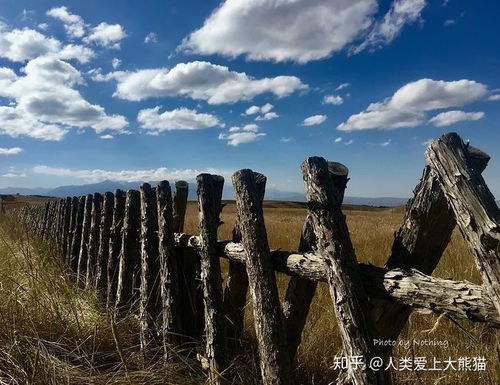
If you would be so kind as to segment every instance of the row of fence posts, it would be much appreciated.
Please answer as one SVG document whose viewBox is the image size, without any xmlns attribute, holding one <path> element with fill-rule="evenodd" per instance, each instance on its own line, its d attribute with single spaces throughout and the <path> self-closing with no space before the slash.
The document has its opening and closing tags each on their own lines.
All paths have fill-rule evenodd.
<svg viewBox="0 0 500 385">
<path fill-rule="evenodd" d="M 328 283 L 345 356 L 359 356 L 365 364 L 378 355 L 387 360 L 391 348 L 378 348 L 372 344 L 375 337 L 396 340 L 407 322 L 412 309 L 423 309 L 456 318 L 482 322 L 494 327 L 500 326 L 500 212 L 481 175 L 489 160 L 487 154 L 462 142 L 458 135 L 452 133 L 433 140 L 426 153 L 428 165 L 407 206 L 402 226 L 395 236 L 392 252 L 384 268 L 358 264 L 341 206 L 348 178 L 346 166 L 317 157 L 308 158 L 301 167 L 305 182 L 308 212 L 302 231 L 298 252 L 270 251 L 262 208 L 267 177 L 250 170 L 241 170 L 232 175 L 237 211 L 232 241 L 218 241 L 224 179 L 219 175 L 202 174 L 197 177 L 199 221 L 199 237 L 183 234 L 189 184 L 177 181 L 173 197 L 169 182 L 163 181 L 154 188 L 144 183 L 140 189 L 54 200 L 38 206 L 28 206 L 10 211 L 35 234 L 57 245 L 65 263 L 79 285 L 96 289 L 109 310 L 119 318 L 131 313 L 139 315 L 141 348 L 145 354 L 150 346 L 163 346 L 163 355 L 168 359 L 176 348 L 204 340 L 204 355 L 210 384 L 225 384 L 230 357 L 240 348 L 247 293 L 251 297 L 262 381 L 264 385 L 288 385 L 294 383 L 292 367 L 318 280 Z M 480 286 L 465 282 L 440 279 L 430 276 L 440 259 L 457 224 L 475 257 L 485 285 Z M 370 371 L 366 366 L 358 370 L 348 367 L 337 380 L 338 384 L 391 384 L 389 370 Z M 282 306 L 278 295 L 275 269 L 291 276 Z M 227 280 L 222 279 L 220 261 L 222 255 L 230 259 Z"/>
</svg>

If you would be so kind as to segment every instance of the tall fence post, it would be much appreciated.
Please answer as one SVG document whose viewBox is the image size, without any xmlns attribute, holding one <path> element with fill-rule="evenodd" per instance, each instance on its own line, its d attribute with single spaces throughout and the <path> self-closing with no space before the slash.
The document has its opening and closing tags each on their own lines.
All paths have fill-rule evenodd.
<svg viewBox="0 0 500 385">
<path fill-rule="evenodd" d="M 500 248 L 500 210 L 496 204 L 495 199 L 478 170 L 469 165 L 467 147 L 456 133 L 450 133 L 442 136 L 432 142 L 426 152 L 426 160 L 433 170 L 437 173 L 442 190 L 447 197 L 461 231 L 475 257 L 476 263 L 483 279 L 483 283 L 489 290 L 498 312 L 500 313 L 500 260 L 499 256 Z"/>
<path fill-rule="evenodd" d="M 93 196 L 92 210 L 91 217 L 91 223 L 89 239 L 88 255 L 86 271 L 86 278 L 85 283 L 87 287 L 95 287 L 95 281 L 97 270 L 97 263 L 99 247 L 100 227 L 101 220 L 102 200 L 102 195 L 96 192 Z"/>
<path fill-rule="evenodd" d="M 272 266 L 262 207 L 262 195 L 264 194 L 265 178 L 262 174 L 255 173 L 251 170 L 239 170 L 233 175 L 232 180 L 236 197 L 236 203 L 242 240 L 246 254 L 246 267 L 253 306 L 255 329 L 257 337 L 262 381 L 264 385 L 292 384 L 295 382 L 292 375 L 290 360 L 286 344 L 286 339 L 281 308 L 274 270 Z"/>
<path fill-rule="evenodd" d="M 68 249 L 68 245 L 70 241 L 70 226 L 72 210 L 72 197 L 67 197 L 64 201 L 64 214 L 62 228 L 62 246 L 61 244 L 63 258 L 63 262 L 66 262 L 67 251 Z"/>
<path fill-rule="evenodd" d="M 364 290 L 360 272 L 350 238 L 345 218 L 342 212 L 338 197 L 335 193 L 334 182 L 329 172 L 327 163 L 323 158 L 312 157 L 305 160 L 301 166 L 306 187 L 306 194 L 311 221 L 316 240 L 316 246 L 319 253 L 324 257 L 327 268 L 327 277 L 346 356 L 350 357 L 359 356 L 365 364 L 365 367 L 354 369 L 350 365 L 347 370 L 348 380 L 356 385 L 391 384 L 389 373 L 384 370 L 376 372 L 369 368 L 368 364 L 378 353 L 373 344 L 373 340 L 376 336 L 375 326 L 369 311 L 367 296 Z"/>
<path fill-rule="evenodd" d="M 83 222 L 82 232 L 81 239 L 80 251 L 78 263 L 77 279 L 81 285 L 85 283 L 88 255 L 88 251 L 90 236 L 90 231 L 92 219 L 93 194 L 88 194 L 85 199 Z"/>
<path fill-rule="evenodd" d="M 72 271 L 76 274 L 78 273 L 79 260 L 81 244 L 82 236 L 82 232 L 85 209 L 85 203 L 86 197 L 82 195 L 78 200 L 78 204 L 74 222 L 72 242 L 71 248 L 70 263 L 70 267 Z"/>
<path fill-rule="evenodd" d="M 100 224 L 100 233 L 97 260 L 97 266 L 95 284 L 101 297 L 106 297 L 107 279 L 107 270 L 109 257 L 110 243 L 110 237 L 113 217 L 114 195 L 110 192 L 105 192 L 103 200 L 101 221 Z"/>
<path fill-rule="evenodd" d="M 175 223 L 173 215 L 172 196 L 170 185 L 167 181 L 162 181 L 157 185 L 156 192 L 158 224 L 159 244 L 160 278 L 160 289 L 162 308 L 161 333 L 164 351 L 164 358 L 168 358 L 170 354 L 172 345 L 177 345 L 180 341 L 182 311 L 184 307 L 188 307 L 188 303 L 182 303 L 181 298 L 181 293 L 180 280 L 179 262 L 174 248 L 174 229 Z M 178 227 L 180 222 L 177 222 Z"/>
<path fill-rule="evenodd" d="M 127 313 L 135 304 L 135 302 L 138 298 L 138 291 L 140 284 L 140 264 L 141 260 L 140 241 L 140 230 L 141 226 L 140 211 L 140 195 L 138 191 L 134 190 L 128 190 L 126 194 L 125 214 L 123 227 L 122 244 L 119 261 L 119 266 L 118 281 L 116 299 L 116 306 L 117 314 L 122 315 Z"/>
<path fill-rule="evenodd" d="M 140 338 L 141 348 L 144 354 L 148 346 L 157 342 L 156 332 L 158 321 L 162 308 L 159 287 L 160 273 L 159 244 L 157 206 L 156 197 L 154 192 L 148 183 L 143 183 L 140 188 L 141 208 L 141 268 L 140 291 L 140 306 L 139 310 L 140 330 Z"/>
<path fill-rule="evenodd" d="M 126 199 L 124 191 L 117 189 L 115 192 L 112 227 L 110 232 L 109 255 L 107 271 L 107 308 L 110 309 L 114 308 L 116 303 L 116 297 L 118 284 L 119 266 L 120 255 L 122 243 L 122 233 L 125 214 L 125 203 Z"/>
<path fill-rule="evenodd" d="M 209 367 L 209 380 L 211 385 L 224 384 L 223 372 L 226 368 L 227 363 L 222 291 L 222 281 L 219 256 L 217 250 L 217 235 L 224 178 L 220 176 L 208 174 L 201 174 L 197 176 L 198 192 L 200 236 L 201 244 L 200 250 L 201 272 L 204 294 L 205 325 L 206 341 L 206 356 Z"/>
</svg>

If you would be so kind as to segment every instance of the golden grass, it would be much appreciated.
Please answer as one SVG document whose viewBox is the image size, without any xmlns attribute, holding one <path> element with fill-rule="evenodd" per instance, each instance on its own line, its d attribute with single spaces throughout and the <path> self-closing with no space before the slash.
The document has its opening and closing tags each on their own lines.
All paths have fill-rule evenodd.
<svg viewBox="0 0 500 385">
<path fill-rule="evenodd" d="M 0 383 L 15 384 L 203 384 L 199 369 L 190 361 L 162 366 L 151 364 L 142 365 L 138 348 L 136 319 L 130 317 L 118 323 L 117 332 L 123 345 L 125 366 L 117 351 L 108 316 L 93 293 L 75 287 L 57 262 L 59 258 L 45 243 L 26 238 L 25 233 L 4 225 L 0 230 L 0 352 Z M 500 383 L 499 346 L 498 333 L 479 324 L 462 322 L 460 328 L 447 319 L 430 314 L 413 314 L 401 338 L 409 341 L 425 339 L 448 341 L 449 347 L 396 347 L 394 357 L 418 356 L 441 360 L 451 358 L 483 356 L 487 358 L 487 370 L 480 372 L 462 372 L 450 370 L 445 372 L 416 372 L 404 371 L 395 373 L 395 384 L 461 384 L 465 381 L 470 385 L 496 385 Z M 327 285 L 320 284 L 312 306 L 298 355 L 297 377 L 300 384 L 314 385 L 329 384 L 335 379 L 335 374 L 330 368 L 336 355 L 342 355 L 332 304 Z M 358 259 L 382 266 L 390 252 L 393 236 L 402 219 L 402 208 L 370 211 L 364 210 L 345 210 Z M 266 226 L 271 248 L 296 249 L 306 212 L 303 205 L 267 203 L 265 207 Z M 435 274 L 442 277 L 481 282 L 473 259 L 458 231 L 453 237 Z M 250 302 L 247 307 L 246 338 L 249 342 L 243 355 L 234 359 L 232 371 L 235 375 L 234 384 L 250 385 L 259 383 Z M 219 238 L 228 239 L 234 224 L 235 206 L 231 202 L 223 211 Z M 190 202 L 186 219 L 186 232 L 197 234 L 197 206 Z M 288 278 L 278 273 L 278 282 L 281 296 L 286 289 Z"/>
</svg>

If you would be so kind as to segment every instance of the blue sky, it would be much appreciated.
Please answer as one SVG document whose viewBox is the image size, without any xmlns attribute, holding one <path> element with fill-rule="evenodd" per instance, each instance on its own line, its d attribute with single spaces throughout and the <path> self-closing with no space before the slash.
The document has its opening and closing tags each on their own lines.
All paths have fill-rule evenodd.
<svg viewBox="0 0 500 385">
<path fill-rule="evenodd" d="M 51 187 L 100 181 L 106 179 L 126 180 L 193 179 L 198 172 L 218 172 L 227 178 L 239 168 L 251 168 L 268 176 L 268 187 L 289 191 L 303 191 L 299 165 L 308 156 L 319 155 L 349 166 L 351 177 L 347 195 L 409 197 L 424 167 L 425 142 L 452 130 L 493 156 L 485 176 L 495 196 L 500 193 L 500 111 L 500 24 L 500 5 L 497 1 L 353 0 L 145 1 L 96 1 L 2 0 L 0 6 L 0 187 Z"/>
</svg>

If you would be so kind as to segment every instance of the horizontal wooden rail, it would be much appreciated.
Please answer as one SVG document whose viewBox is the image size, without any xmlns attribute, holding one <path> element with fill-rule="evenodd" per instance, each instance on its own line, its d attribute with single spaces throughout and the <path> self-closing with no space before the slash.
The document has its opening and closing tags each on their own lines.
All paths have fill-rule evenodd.
<svg viewBox="0 0 500 385">
<path fill-rule="evenodd" d="M 368 264 L 360 263 L 361 271 L 366 292 L 372 297 L 389 299 L 419 311 L 431 311 L 439 314 L 445 313 L 454 319 L 467 320 L 486 323 L 490 327 L 500 328 L 500 317 L 487 290 L 483 287 L 466 281 L 456 281 L 428 276 L 414 269 L 407 270 L 397 269 L 388 270 Z M 286 251 L 280 249 L 270 251 L 274 270 L 290 276 L 296 276 L 314 281 L 321 281 L 326 282 L 326 267 L 322 256 L 312 253 L 302 253 Z M 219 256 L 241 263 L 245 263 L 246 255 L 242 244 L 229 241 L 218 241 Z M 176 248 L 193 248 L 198 250 L 200 246 L 200 237 L 183 233 L 175 233 L 175 240 Z"/>
</svg>

